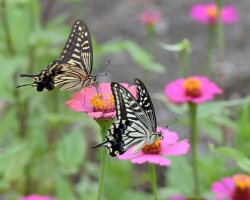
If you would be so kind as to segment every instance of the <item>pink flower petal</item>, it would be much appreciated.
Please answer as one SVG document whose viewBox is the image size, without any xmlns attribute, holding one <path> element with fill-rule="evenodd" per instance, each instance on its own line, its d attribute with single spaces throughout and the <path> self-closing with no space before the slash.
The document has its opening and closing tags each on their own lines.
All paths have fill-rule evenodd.
<svg viewBox="0 0 250 200">
<path fill-rule="evenodd" d="M 172 162 L 167 159 L 159 155 L 155 154 L 150 154 L 146 155 L 145 153 L 145 155 L 135 158 L 131 159 L 132 164 L 133 163 L 140 164 L 147 162 L 154 163 L 152 164 L 157 164 L 163 166 L 169 166 L 171 163 Z"/>
<path fill-rule="evenodd" d="M 165 94 L 168 99 L 172 102 L 177 103 L 191 102 L 196 103 L 202 103 L 208 100 L 209 100 L 213 99 L 215 94 L 221 94 L 222 92 L 222 90 L 215 84 L 208 79 L 208 78 L 200 76 L 193 76 L 189 78 L 194 78 L 198 79 L 201 83 L 200 92 L 201 90 L 201 95 L 198 97 L 194 97 L 185 95 L 185 89 L 183 85 L 185 80 L 186 79 L 176 79 L 178 80 L 172 82 L 165 86 Z"/>
<path fill-rule="evenodd" d="M 115 108 L 109 105 L 108 108 L 102 110 L 102 107 L 100 107 L 94 108 L 90 103 L 90 101 L 95 95 L 100 94 L 102 95 L 101 99 L 102 97 L 103 102 L 100 103 L 106 104 L 109 101 L 112 94 L 110 83 L 101 83 L 97 88 L 92 86 L 83 88 L 78 92 L 76 92 L 73 96 L 72 94 L 71 100 L 65 102 L 66 106 L 70 107 L 72 110 L 84 112 L 88 114 L 90 118 L 98 119 L 102 118 L 106 119 L 109 118 L 113 118 L 117 117 L 115 111 L 113 111 Z M 121 85 L 128 89 L 131 93 L 131 94 L 135 96 L 137 92 L 136 86 L 130 86 L 126 83 L 121 83 Z M 107 111 L 111 111 L 108 114 Z M 93 111 L 95 110 L 96 112 Z"/>
<path fill-rule="evenodd" d="M 178 141 L 179 137 L 177 134 L 178 133 L 172 132 L 164 128 L 158 126 L 156 130 L 158 132 L 162 132 L 163 136 L 163 139 L 161 141 L 161 146 L 165 146 L 167 145 L 176 143 Z"/>
<path fill-rule="evenodd" d="M 88 116 L 94 119 L 102 118 L 103 117 L 103 113 L 101 112 L 90 112 L 89 111 Z"/>
<path fill-rule="evenodd" d="M 106 118 L 115 118 L 116 116 L 116 112 L 109 112 L 111 113 L 107 113 L 103 114 L 103 117 Z"/>
<path fill-rule="evenodd" d="M 186 154 L 188 152 L 190 145 L 188 142 L 187 138 L 186 140 L 183 140 L 176 143 L 170 146 L 162 146 L 161 153 L 162 154 L 168 155 L 171 156 L 176 156 Z"/>
<path fill-rule="evenodd" d="M 123 160 L 131 159 L 139 157 L 144 155 L 145 154 L 141 151 L 143 150 L 141 150 L 136 153 L 131 153 L 132 150 L 134 146 L 133 146 L 129 148 L 124 154 L 120 155 L 117 156 L 118 159 Z"/>
<path fill-rule="evenodd" d="M 55 198 L 53 198 L 46 196 L 33 195 L 35 194 L 31 195 L 17 199 L 20 200 L 58 200 Z"/>
<path fill-rule="evenodd" d="M 235 23 L 239 21 L 239 17 L 235 6 L 226 6 L 222 8 L 221 15 L 222 23 L 227 24 L 231 24 Z"/>
<path fill-rule="evenodd" d="M 233 191 L 234 185 L 233 179 L 231 177 L 227 177 L 222 179 L 222 182 L 214 182 L 212 186 L 211 192 L 215 194 L 215 199 L 217 200 L 230 199 L 232 191 Z"/>
<path fill-rule="evenodd" d="M 213 2 L 209 2 L 211 3 L 199 3 L 192 6 L 190 10 L 190 16 L 192 20 L 199 22 L 203 24 L 207 24 L 207 25 L 211 24 L 215 24 L 217 21 L 217 19 L 209 17 L 207 13 L 207 8 L 213 6 L 217 7 L 217 5 Z M 239 19 L 236 9 L 234 6 L 223 6 L 221 12 L 221 20 L 223 24 L 231 24 L 236 23 Z"/>
</svg>

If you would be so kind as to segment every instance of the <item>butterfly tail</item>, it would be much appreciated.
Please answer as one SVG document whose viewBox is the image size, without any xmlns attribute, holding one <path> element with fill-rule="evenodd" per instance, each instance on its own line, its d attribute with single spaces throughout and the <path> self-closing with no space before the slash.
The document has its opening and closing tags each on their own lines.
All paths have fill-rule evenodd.
<svg viewBox="0 0 250 200">
<path fill-rule="evenodd" d="M 38 79 L 36 78 L 40 76 L 39 75 L 25 74 L 21 74 L 20 77 L 29 78 Z"/>
<path fill-rule="evenodd" d="M 26 84 L 17 86 L 16 88 L 24 87 L 25 86 L 29 86 L 36 87 L 38 85 L 34 83 L 29 83 L 31 84 Z"/>
</svg>

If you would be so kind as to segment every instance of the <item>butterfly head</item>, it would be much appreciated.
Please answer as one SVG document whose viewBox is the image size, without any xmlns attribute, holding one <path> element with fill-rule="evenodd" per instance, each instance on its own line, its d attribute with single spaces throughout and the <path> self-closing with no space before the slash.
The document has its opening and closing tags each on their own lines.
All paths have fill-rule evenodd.
<svg viewBox="0 0 250 200">
<path fill-rule="evenodd" d="M 161 140 L 165 139 L 164 138 L 163 133 L 161 132 L 158 133 L 158 138 Z"/>
</svg>

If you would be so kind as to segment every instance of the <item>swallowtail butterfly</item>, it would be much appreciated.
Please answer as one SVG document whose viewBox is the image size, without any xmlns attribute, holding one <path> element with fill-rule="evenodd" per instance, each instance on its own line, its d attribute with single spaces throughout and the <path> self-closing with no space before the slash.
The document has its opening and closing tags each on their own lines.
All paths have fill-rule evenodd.
<svg viewBox="0 0 250 200">
<path fill-rule="evenodd" d="M 121 155 L 127 151 L 131 146 L 135 145 L 136 146 L 132 149 L 132 153 L 135 153 L 142 149 L 144 145 L 148 144 L 150 145 L 154 143 L 158 138 L 162 139 L 162 132 L 156 132 L 156 118 L 154 108 L 148 92 L 143 82 L 136 78 L 135 83 L 137 87 L 137 101 L 134 97 L 128 90 L 119 84 L 114 82 L 111 83 L 112 92 L 114 96 L 116 109 L 116 114 L 117 120 L 111 126 L 108 131 L 108 135 L 106 137 L 106 141 L 96 145 L 92 148 L 103 147 L 107 148 L 111 156 Z"/>
<path fill-rule="evenodd" d="M 35 79 L 33 83 L 18 86 L 16 87 L 29 86 L 36 87 L 39 92 L 43 91 L 43 89 L 47 89 L 49 91 L 57 87 L 61 90 L 71 90 L 75 89 L 79 87 L 87 87 L 93 85 L 96 81 L 96 77 L 91 76 L 90 74 L 92 70 L 93 56 L 92 46 L 90 33 L 86 24 L 81 20 L 76 20 L 72 28 L 71 32 L 62 52 L 57 60 L 54 61 L 38 74 L 37 75 L 21 74 L 20 77 Z"/>
</svg>

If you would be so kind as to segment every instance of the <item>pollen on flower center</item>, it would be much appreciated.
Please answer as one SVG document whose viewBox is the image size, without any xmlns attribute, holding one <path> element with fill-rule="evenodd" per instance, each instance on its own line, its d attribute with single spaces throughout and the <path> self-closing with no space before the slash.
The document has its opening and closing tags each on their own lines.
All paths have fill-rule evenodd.
<svg viewBox="0 0 250 200">
<path fill-rule="evenodd" d="M 250 176 L 249 176 L 242 174 L 238 174 L 240 175 L 235 175 L 233 178 L 233 180 L 235 184 L 235 188 L 231 196 L 233 200 L 237 200 L 250 199 Z"/>
<path fill-rule="evenodd" d="M 185 95 L 188 96 L 195 97 L 199 97 L 201 94 L 201 89 L 200 91 L 201 85 L 201 81 L 200 83 L 199 79 L 191 77 L 192 78 L 188 78 L 184 81 L 183 86 L 185 89 Z"/>
<path fill-rule="evenodd" d="M 219 11 L 216 5 L 211 5 L 206 7 L 206 11 L 205 11 L 208 17 L 214 20 L 218 18 L 219 12 Z"/>
<path fill-rule="evenodd" d="M 153 144 L 149 145 L 151 144 L 146 144 L 142 149 L 143 153 L 148 154 L 159 154 L 161 149 L 161 146 L 160 139 L 156 140 Z"/>
<path fill-rule="evenodd" d="M 105 99 L 103 98 L 103 94 L 97 94 L 95 95 L 91 98 L 89 102 L 93 107 L 93 111 L 96 112 L 101 112 L 106 113 L 113 112 L 115 111 L 114 102 L 114 96 L 110 94 L 109 98 L 107 99 Z"/>
</svg>

